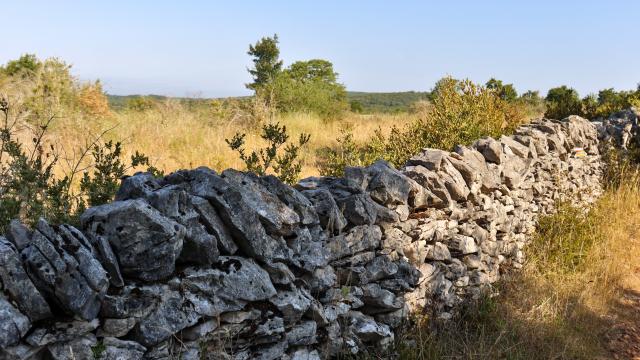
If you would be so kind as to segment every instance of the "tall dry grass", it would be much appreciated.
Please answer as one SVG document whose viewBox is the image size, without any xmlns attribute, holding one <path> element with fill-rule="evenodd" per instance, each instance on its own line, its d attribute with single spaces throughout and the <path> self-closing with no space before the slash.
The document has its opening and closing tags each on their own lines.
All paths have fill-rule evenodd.
<svg viewBox="0 0 640 360">
<path fill-rule="evenodd" d="M 90 120 L 82 117 L 64 117 L 56 120 L 49 133 L 49 139 L 65 149 L 75 149 L 83 146 L 88 139 L 106 130 L 105 140 L 123 141 L 127 158 L 137 150 L 149 156 L 156 167 L 167 172 L 200 166 L 207 166 L 217 170 L 229 168 L 243 169 L 244 165 L 237 155 L 228 146 L 225 141 L 237 132 L 247 133 L 246 140 L 248 150 L 265 145 L 260 136 L 260 124 L 250 123 L 234 117 L 216 117 L 207 112 L 190 110 L 177 101 L 168 100 L 151 109 L 144 111 L 123 111 Z M 302 177 L 319 175 L 316 163 L 318 149 L 329 146 L 334 146 L 342 128 L 351 127 L 356 141 L 363 142 L 370 138 L 378 127 L 386 134 L 393 125 L 400 126 L 413 122 L 413 114 L 395 114 L 366 115 L 350 114 L 339 120 L 327 121 L 313 114 L 301 113 L 289 114 L 277 115 L 265 121 L 275 121 L 285 125 L 292 139 L 297 139 L 300 133 L 311 134 L 310 142 L 301 150 L 301 159 L 303 164 Z"/>
<path fill-rule="evenodd" d="M 587 215 L 564 206 L 558 213 L 542 220 L 538 234 L 528 248 L 529 261 L 521 271 L 499 285 L 500 296 L 484 300 L 465 310 L 461 318 L 434 331 L 419 327 L 414 329 L 416 345 L 402 347 L 401 352 L 403 359 L 611 359 L 607 345 L 607 335 L 613 324 L 626 322 L 638 324 L 638 308 L 630 308 L 622 295 L 626 292 L 640 293 L 640 281 L 637 276 L 640 259 L 637 255 L 640 251 L 640 191 L 636 176 L 626 181 L 617 188 L 608 190 Z"/>
</svg>

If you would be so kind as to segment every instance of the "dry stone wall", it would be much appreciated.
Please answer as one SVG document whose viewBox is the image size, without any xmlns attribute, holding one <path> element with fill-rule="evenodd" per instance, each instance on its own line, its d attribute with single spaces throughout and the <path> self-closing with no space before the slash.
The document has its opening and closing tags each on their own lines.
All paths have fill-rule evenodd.
<svg viewBox="0 0 640 360">
<path fill-rule="evenodd" d="M 81 226 L 53 225 L 42 220 L 31 230 L 15 220 L 0 241 L 0 359 L 321 359 L 388 345 L 410 311 L 425 311 L 440 319 L 450 318 L 461 303 L 491 287 L 505 271 L 523 266 L 523 249 L 540 215 L 551 212 L 559 199 L 588 203 L 601 194 L 600 179 L 602 168 L 597 139 L 621 139 L 629 120 L 595 124 L 576 116 L 560 121 L 542 121 L 520 127 L 513 136 L 480 139 L 470 147 L 459 146 L 452 152 L 425 148 L 398 171 L 382 161 L 365 168 L 347 168 L 345 178 L 307 178 L 291 188 L 271 176 L 261 177 L 231 169 L 219 174 L 207 168 L 178 171 L 159 180 L 144 172 L 125 179 L 113 203 L 88 209 L 81 217 Z"/>
</svg>

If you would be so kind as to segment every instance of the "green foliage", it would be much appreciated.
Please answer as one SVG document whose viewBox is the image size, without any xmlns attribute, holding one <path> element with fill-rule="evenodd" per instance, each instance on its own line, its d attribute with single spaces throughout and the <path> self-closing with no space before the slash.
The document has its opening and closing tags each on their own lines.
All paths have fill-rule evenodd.
<svg viewBox="0 0 640 360">
<path fill-rule="evenodd" d="M 263 125 L 262 130 L 261 138 L 269 144 L 264 148 L 254 150 L 248 155 L 244 148 L 246 134 L 241 133 L 237 133 L 230 139 L 224 139 L 231 149 L 238 152 L 240 158 L 245 164 L 247 170 L 261 176 L 266 175 L 271 168 L 280 180 L 289 184 L 294 184 L 298 179 L 303 165 L 298 161 L 299 151 L 310 139 L 310 134 L 301 134 L 297 144 L 290 143 L 285 146 L 282 154 L 278 154 L 278 150 L 288 142 L 289 136 L 287 133 L 286 126 L 280 126 L 279 123 Z"/>
<path fill-rule="evenodd" d="M 30 112 L 22 108 L 14 108 L 7 98 L 0 99 L 0 114 L 2 118 L 2 127 L 0 133 L 0 233 L 4 231 L 11 220 L 16 218 L 32 226 L 41 216 L 53 223 L 75 223 L 79 214 L 89 205 L 98 205 L 113 200 L 120 179 L 130 168 L 144 165 L 148 166 L 147 170 L 157 175 L 159 171 L 149 165 L 149 159 L 144 155 L 137 153 L 132 157 L 130 166 L 125 166 L 121 160 L 121 144 L 110 142 L 102 144 L 99 136 L 91 145 L 93 160 L 87 164 L 84 160 L 88 150 L 80 150 L 80 155 L 75 164 L 70 164 L 71 170 L 64 176 L 56 176 L 55 169 L 61 159 L 58 149 L 44 142 L 47 132 L 56 116 L 51 116 L 43 121 L 34 129 L 31 144 L 23 144 L 15 134 L 15 129 L 19 121 L 18 116 Z M 88 169 L 94 169 L 90 175 L 87 169 L 80 182 L 79 191 L 75 191 L 74 178 L 83 166 Z"/>
<path fill-rule="evenodd" d="M 640 99 L 640 88 L 633 91 L 616 91 L 612 88 L 600 90 L 597 95 L 592 94 L 585 96 L 581 101 L 576 90 L 564 86 L 560 86 L 549 90 L 546 100 L 547 104 L 547 110 L 545 117 L 557 119 L 561 119 L 571 115 L 580 115 L 591 119 L 600 118 L 605 118 L 614 113 L 630 107 L 637 103 Z"/>
<path fill-rule="evenodd" d="M 596 224 L 593 223 L 593 218 L 588 216 L 584 209 L 565 203 L 560 203 L 555 214 L 540 218 L 536 233 L 530 246 L 536 249 L 529 251 L 541 267 L 563 272 L 576 272 L 584 262 L 591 247 L 597 239 Z"/>
<path fill-rule="evenodd" d="M 487 89 L 494 91 L 497 95 L 497 96 L 506 101 L 515 101 L 518 96 L 517 92 L 512 84 L 508 84 L 504 85 L 502 81 L 494 78 L 491 78 L 485 85 Z"/>
<path fill-rule="evenodd" d="M 348 133 L 342 135 L 337 148 L 324 150 L 319 164 L 321 173 L 328 175 L 342 175 L 345 166 L 358 166 L 367 165 L 378 159 L 385 159 L 397 167 L 401 166 L 412 156 L 422 148 L 427 147 L 451 150 L 456 144 L 468 144 L 477 139 L 486 136 L 497 137 L 504 133 L 509 133 L 525 120 L 525 115 L 518 104 L 508 102 L 502 99 L 493 91 L 467 80 L 461 81 L 448 77 L 437 82 L 432 92 L 432 99 L 430 105 L 424 109 L 417 121 L 403 128 L 393 127 L 388 136 L 384 136 L 381 130 L 376 131 L 375 135 L 360 147 L 353 143 L 353 137 Z"/>
<path fill-rule="evenodd" d="M 249 48 L 249 55 L 253 56 L 254 68 L 248 70 L 253 77 L 253 83 L 247 85 L 247 87 L 254 90 L 256 96 L 266 100 L 268 105 L 273 106 L 281 112 L 313 112 L 325 118 L 332 118 L 340 116 L 349 106 L 346 97 L 346 91 L 343 85 L 337 82 L 337 74 L 334 70 L 331 62 L 321 59 L 314 59 L 306 61 L 297 61 L 285 69 L 282 69 L 283 62 L 279 58 L 278 38 L 276 34 L 272 37 L 265 37 Z"/>
<path fill-rule="evenodd" d="M 149 97 L 145 96 L 135 96 L 130 98 L 126 102 L 126 109 L 133 111 L 138 111 L 142 112 L 153 108 L 155 103 L 153 99 Z"/>
<path fill-rule="evenodd" d="M 527 112 L 530 117 L 537 117 L 543 114 L 546 110 L 546 106 L 544 98 L 541 97 L 539 91 L 529 90 L 520 95 L 520 96 L 516 101 L 523 105 Z"/>
<path fill-rule="evenodd" d="M 146 156 L 137 152 L 131 157 L 131 161 L 129 166 L 122 162 L 121 158 L 122 154 L 122 144 L 118 142 L 109 141 L 104 144 L 95 144 L 92 150 L 93 164 L 93 173 L 85 172 L 80 182 L 80 189 L 90 207 L 104 204 L 112 201 L 119 187 L 120 179 L 125 176 L 129 169 L 140 166 L 147 166 L 147 171 L 158 177 L 162 175 L 157 169 L 150 165 L 149 158 Z"/>
<path fill-rule="evenodd" d="M 19 59 L 10 61 L 3 67 L 3 70 L 6 75 L 11 76 L 29 77 L 33 76 L 42 65 L 42 64 L 37 58 L 34 54 L 23 54 Z"/>
<path fill-rule="evenodd" d="M 592 95 L 588 96 L 583 99 L 584 115 L 590 118 L 604 118 L 616 112 L 633 106 L 636 101 L 640 99 L 640 90 L 630 91 L 616 91 L 612 88 L 600 90 L 597 96 Z"/>
<path fill-rule="evenodd" d="M 313 112 L 325 118 L 333 118 L 338 117 L 347 110 L 349 105 L 346 98 L 346 91 L 343 85 L 336 82 L 337 76 L 330 62 L 316 59 L 316 60 L 296 62 L 279 74 L 270 86 L 266 87 L 278 110 L 282 112 Z"/>
<path fill-rule="evenodd" d="M 92 355 L 94 360 L 97 360 L 102 358 L 106 349 L 106 345 L 101 341 L 99 341 L 93 346 L 91 348 Z"/>
<path fill-rule="evenodd" d="M 341 130 L 341 135 L 337 140 L 338 146 L 335 148 L 325 148 L 320 150 L 319 155 L 320 159 L 318 165 L 321 176 L 333 176 L 338 177 L 344 175 L 344 168 L 347 166 L 357 166 L 368 165 L 369 162 L 367 156 L 369 153 L 364 149 L 358 146 L 353 139 L 352 129 L 349 127 L 343 127 Z"/>
<path fill-rule="evenodd" d="M 4 232 L 11 219 L 20 218 L 30 224 L 34 224 L 42 215 L 55 221 L 65 219 L 72 204 L 72 198 L 68 195 L 69 178 L 56 179 L 53 174 L 53 169 L 59 159 L 53 148 L 45 148 L 43 138 L 52 118 L 40 127 L 32 139 L 31 147 L 27 148 L 13 136 L 10 119 L 9 118 L 10 110 L 6 99 L 1 99 L 0 104 L 0 110 L 4 117 L 4 125 L 0 132 L 0 232 Z"/>
<path fill-rule="evenodd" d="M 575 90 L 564 85 L 549 90 L 545 99 L 547 104 L 547 109 L 544 115 L 546 118 L 557 119 L 563 119 L 570 115 L 582 115 L 582 103 L 576 90 Z"/>
<path fill-rule="evenodd" d="M 347 97 L 353 105 L 354 101 L 360 104 L 362 108 L 362 111 L 351 111 L 366 113 L 393 113 L 410 111 L 412 105 L 417 102 L 428 100 L 431 95 L 427 92 L 417 92 L 413 91 L 384 93 L 360 92 L 355 92 L 349 91 L 347 93 Z"/>
<path fill-rule="evenodd" d="M 350 111 L 356 113 L 362 113 L 364 110 L 364 108 L 361 102 L 357 100 L 351 100 L 349 104 L 350 104 Z"/>
<path fill-rule="evenodd" d="M 246 84 L 247 88 L 254 90 L 257 94 L 268 84 L 272 82 L 281 71 L 283 63 L 279 58 L 280 51 L 278 47 L 278 37 L 275 33 L 273 37 L 264 37 L 253 45 L 250 44 L 248 54 L 254 58 L 253 61 L 254 65 L 253 69 L 248 69 L 253 78 L 253 82 L 249 84 Z"/>
</svg>

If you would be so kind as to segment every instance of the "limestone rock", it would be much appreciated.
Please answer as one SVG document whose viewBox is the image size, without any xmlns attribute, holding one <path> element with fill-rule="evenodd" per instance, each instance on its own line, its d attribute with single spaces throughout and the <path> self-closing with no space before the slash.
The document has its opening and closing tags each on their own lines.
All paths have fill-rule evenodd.
<svg viewBox="0 0 640 360">
<path fill-rule="evenodd" d="M 164 279 L 170 276 L 175 268 L 175 263 L 181 251 L 186 230 L 183 226 L 172 220 L 161 215 L 160 212 L 144 201 L 137 199 L 116 202 L 88 209 L 81 217 L 82 226 L 95 236 L 102 236 L 108 240 L 119 260 L 120 268 L 123 275 L 146 281 L 152 281 Z"/>
</svg>

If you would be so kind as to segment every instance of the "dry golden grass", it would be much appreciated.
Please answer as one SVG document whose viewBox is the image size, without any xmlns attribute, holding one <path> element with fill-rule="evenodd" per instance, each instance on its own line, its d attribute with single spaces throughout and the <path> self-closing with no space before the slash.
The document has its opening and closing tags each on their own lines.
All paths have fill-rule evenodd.
<svg viewBox="0 0 640 360">
<path fill-rule="evenodd" d="M 177 102 L 168 101 L 153 109 L 145 111 L 129 111 L 115 112 L 109 116 L 87 120 L 79 117 L 61 118 L 55 121 L 49 134 L 50 141 L 56 142 L 59 148 L 68 149 L 77 149 L 85 145 L 87 140 L 107 129 L 112 129 L 104 135 L 106 140 L 122 141 L 125 146 L 126 157 L 137 151 L 148 155 L 156 167 L 167 172 L 183 168 L 192 168 L 200 166 L 207 166 L 217 170 L 229 168 L 243 169 L 244 165 L 235 152 L 231 151 L 225 141 L 237 132 L 246 132 L 246 149 L 254 149 L 264 145 L 260 135 L 260 126 L 250 126 L 238 120 L 222 119 L 187 109 Z M 318 149 L 335 145 L 342 128 L 346 126 L 352 127 L 356 141 L 363 142 L 371 136 L 378 127 L 385 133 L 394 125 L 401 126 L 413 120 L 413 116 L 407 114 L 393 115 L 389 114 L 371 115 L 363 115 L 351 114 L 340 120 L 326 121 L 312 114 L 299 113 L 278 116 L 273 120 L 285 125 L 292 141 L 296 141 L 300 133 L 311 133 L 311 141 L 301 150 L 301 159 L 303 163 L 302 177 L 319 175 L 316 162 Z"/>
<path fill-rule="evenodd" d="M 639 267 L 640 191 L 636 183 L 626 183 L 616 190 L 610 190 L 594 207 L 586 219 L 576 219 L 576 212 L 564 209 L 550 220 L 563 232 L 540 229 L 545 238 L 539 237 L 527 248 L 531 258 L 520 273 L 499 285 L 500 297 L 486 299 L 465 313 L 460 320 L 443 328 L 437 333 L 419 328 L 417 346 L 403 349 L 401 358 L 412 359 L 608 359 L 613 357 L 608 348 L 607 338 L 612 325 L 622 323 L 639 324 L 640 308 L 624 300 L 627 293 L 640 294 Z M 581 261 L 575 262 L 575 251 L 557 252 L 549 256 L 549 245 L 557 242 L 572 243 L 566 248 L 582 249 Z"/>
</svg>

